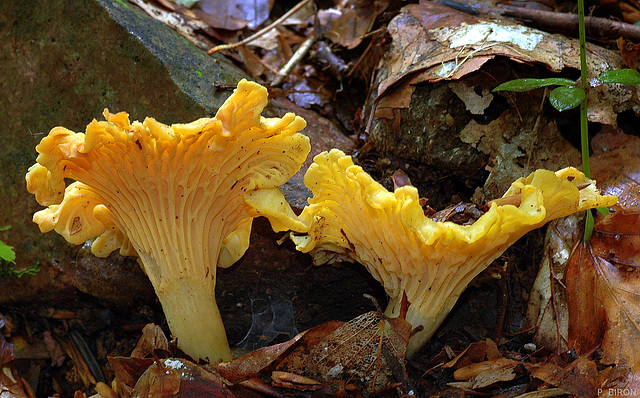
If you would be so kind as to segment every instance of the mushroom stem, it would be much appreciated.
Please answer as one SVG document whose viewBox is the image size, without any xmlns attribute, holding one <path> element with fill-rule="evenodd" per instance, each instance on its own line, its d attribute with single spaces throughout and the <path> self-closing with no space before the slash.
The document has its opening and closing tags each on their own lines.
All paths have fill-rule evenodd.
<svg viewBox="0 0 640 398">
<path fill-rule="evenodd" d="M 211 363 L 232 360 L 232 355 L 228 343 L 226 333 L 215 298 L 213 283 L 203 286 L 202 280 L 197 281 L 186 278 L 181 278 L 163 286 L 155 291 L 163 307 L 169 328 L 174 336 L 178 336 L 178 345 L 186 353 L 200 353 L 201 358 Z"/>
<path fill-rule="evenodd" d="M 453 308 L 460 296 L 467 286 L 479 272 L 468 275 L 456 283 L 449 295 L 442 293 L 447 290 L 444 286 L 439 289 L 432 289 L 424 294 L 416 303 L 416 305 L 409 305 L 406 313 L 405 320 L 411 324 L 414 328 L 422 327 L 422 329 L 413 334 L 409 340 L 407 347 L 406 356 L 409 359 L 425 345 L 435 333 L 439 327 Z M 388 305 L 385 311 L 385 315 L 391 318 L 401 316 L 402 300 L 401 296 L 390 297 Z"/>
</svg>

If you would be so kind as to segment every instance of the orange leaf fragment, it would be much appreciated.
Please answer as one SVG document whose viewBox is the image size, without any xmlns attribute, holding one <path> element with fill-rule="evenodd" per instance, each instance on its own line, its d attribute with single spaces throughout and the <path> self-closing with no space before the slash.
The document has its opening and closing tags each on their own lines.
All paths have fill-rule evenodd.
<svg viewBox="0 0 640 398">
<path fill-rule="evenodd" d="M 279 387 L 283 387 L 295 389 L 301 391 L 314 391 L 319 389 L 323 387 L 323 384 L 316 381 L 312 379 L 292 373 L 280 371 L 274 371 L 272 374 L 272 381 L 273 385 Z"/>
</svg>

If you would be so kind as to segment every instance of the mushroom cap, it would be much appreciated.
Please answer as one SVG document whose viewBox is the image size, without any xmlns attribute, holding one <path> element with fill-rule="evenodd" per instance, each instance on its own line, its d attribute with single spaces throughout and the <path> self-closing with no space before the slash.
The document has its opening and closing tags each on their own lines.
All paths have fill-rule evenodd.
<svg viewBox="0 0 640 398">
<path fill-rule="evenodd" d="M 198 266 L 204 274 L 211 265 L 228 266 L 240 258 L 248 246 L 252 219 L 258 215 L 257 211 L 244 200 L 245 195 L 250 196 L 255 207 L 265 213 L 291 211 L 278 188 L 300 168 L 310 149 L 308 138 L 298 133 L 305 125 L 304 119 L 288 113 L 282 118 L 265 118 L 259 115 L 267 103 L 267 90 L 257 84 L 242 80 L 234 93 L 219 110 L 215 118 L 203 118 L 187 124 L 164 125 L 151 118 L 130 123 L 127 113 L 112 114 L 105 110 L 105 121 L 92 120 L 84 133 L 75 133 L 63 127 L 55 127 L 36 148 L 39 154 L 36 164 L 30 168 L 26 176 L 28 190 L 36 195 L 36 200 L 47 208 L 34 214 L 34 220 L 44 232 L 54 229 L 71 243 L 78 244 L 95 237 L 92 247 L 93 253 L 104 256 L 117 248 L 124 248 L 125 254 L 143 251 L 160 255 L 170 246 L 172 252 L 190 253 L 181 261 L 172 261 L 173 267 L 182 266 L 181 272 L 190 272 Z M 296 226 L 280 222 L 279 227 L 288 229 Z M 67 178 L 77 181 L 65 188 Z M 279 204 L 278 210 L 271 209 L 275 202 Z"/>
<path fill-rule="evenodd" d="M 429 337 L 442 321 L 468 283 L 519 238 L 549 221 L 584 209 L 613 205 L 616 197 L 598 195 L 594 182 L 572 167 L 556 172 L 538 170 L 527 177 L 516 180 L 504 196 L 521 195 L 520 206 L 491 204 L 489 210 L 471 225 L 460 225 L 450 222 L 437 222 L 424 215 L 417 189 L 412 186 L 402 186 L 391 193 L 374 180 L 341 151 L 335 149 L 316 156 L 305 177 L 305 183 L 314 194 L 299 217 L 309 227 L 305 235 L 291 236 L 298 250 L 311 253 L 317 265 L 342 260 L 360 262 L 383 285 L 391 300 L 387 311 L 387 315 L 398 315 L 400 303 L 405 292 L 410 304 L 406 319 L 415 327 L 422 325 Z"/>
</svg>

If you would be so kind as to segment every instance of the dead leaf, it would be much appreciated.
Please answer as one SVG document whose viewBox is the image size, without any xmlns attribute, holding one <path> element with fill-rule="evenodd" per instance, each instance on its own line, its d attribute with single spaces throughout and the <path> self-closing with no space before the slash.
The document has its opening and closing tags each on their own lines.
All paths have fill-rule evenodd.
<svg viewBox="0 0 640 398">
<path fill-rule="evenodd" d="M 385 74 L 378 87 L 378 103 L 394 87 L 404 90 L 421 82 L 434 82 L 446 79 L 458 79 L 477 70 L 489 60 L 498 56 L 507 57 L 517 62 L 542 64 L 552 71 L 558 72 L 566 68 L 579 69 L 579 41 L 560 35 L 552 34 L 523 26 L 505 19 L 499 21 L 469 15 L 430 1 L 421 0 L 419 4 L 411 4 L 402 8 L 400 12 L 387 26 L 392 42 L 380 65 Z M 613 125 L 617 124 L 617 113 L 630 109 L 637 110 L 636 103 L 639 97 L 639 88 L 614 84 L 594 84 L 589 91 L 588 104 L 588 116 L 590 121 Z M 595 46 L 588 46 L 588 66 L 590 82 L 606 70 L 624 68 L 623 59 L 614 52 Z M 472 105 L 471 109 L 479 112 L 483 106 L 482 102 Z"/>
<path fill-rule="evenodd" d="M 13 346 L 7 342 L 0 333 L 0 397 L 5 398 L 30 398 L 35 396 L 26 382 L 19 375 L 13 364 L 15 357 L 13 350 Z M 3 321 L 2 315 L 0 313 L 0 321 Z"/>
<path fill-rule="evenodd" d="M 108 357 L 108 360 L 113 369 L 117 388 L 116 387 L 116 392 L 120 397 L 130 396 L 137 382 L 144 372 L 156 361 L 152 358 L 117 357 Z"/>
<path fill-rule="evenodd" d="M 481 93 L 474 92 L 474 87 L 469 85 L 466 81 L 452 81 L 449 85 L 452 90 L 465 104 L 467 110 L 474 115 L 483 115 L 485 110 L 489 107 L 494 97 L 491 93 L 488 88 L 484 88 Z"/>
<path fill-rule="evenodd" d="M 444 368 L 452 368 L 459 369 L 468 365 L 486 361 L 487 360 L 494 360 L 502 357 L 495 342 L 491 339 L 487 339 L 482 341 L 472 343 L 463 351 L 451 360 L 443 365 Z"/>
<path fill-rule="evenodd" d="M 255 29 L 263 23 L 269 16 L 273 4 L 273 0 L 200 0 L 193 10 L 198 12 L 198 16 L 215 28 L 229 30 L 238 30 L 247 27 L 251 29 Z"/>
<path fill-rule="evenodd" d="M 584 217 L 575 214 L 564 218 L 552 221 L 548 226 L 544 243 L 543 256 L 538 274 L 531 290 L 524 329 L 527 330 L 535 328 L 534 343 L 540 348 L 544 347 L 553 352 L 561 353 L 568 351 L 567 340 L 569 321 L 565 287 L 562 282 L 568 262 L 575 244 L 582 239 L 582 232 L 580 226 Z"/>
<path fill-rule="evenodd" d="M 329 335 L 312 349 L 306 362 L 308 368 L 317 380 L 327 382 L 342 381 L 360 386 L 364 392 L 372 392 L 388 386 L 397 380 L 395 374 L 404 372 L 404 360 L 406 352 L 406 346 L 412 329 L 411 325 L 401 318 L 389 319 L 379 312 L 373 311 L 362 315 L 348 322 Z"/>
<path fill-rule="evenodd" d="M 593 236 L 589 242 L 580 244 L 571 257 L 565 278 L 567 289 L 570 318 L 569 329 L 569 346 L 575 348 L 579 354 L 584 354 L 601 345 L 603 353 L 602 363 L 629 366 L 636 375 L 640 368 L 640 351 L 636 350 L 640 339 L 640 294 L 640 270 L 638 266 L 640 262 L 640 235 L 638 228 L 640 221 L 640 212 L 636 210 L 621 210 L 606 217 L 596 223 Z"/>
<path fill-rule="evenodd" d="M 323 384 L 309 378 L 292 373 L 280 371 L 274 371 L 272 374 L 272 382 L 274 386 L 280 387 L 291 388 L 300 391 L 314 391 L 319 389 L 323 387 Z"/>
<path fill-rule="evenodd" d="M 367 0 L 345 0 L 340 3 L 338 7 L 319 11 L 318 14 L 318 20 L 320 24 L 320 28 L 324 36 L 333 42 L 349 49 L 353 49 L 359 45 L 363 38 L 371 29 L 376 19 L 388 6 L 388 1 L 376 0 L 372 2 Z"/>
<path fill-rule="evenodd" d="M 618 203 L 612 207 L 621 210 L 640 206 L 640 160 L 638 149 L 640 145 L 640 137 L 623 134 L 616 131 L 606 130 L 594 137 L 591 143 L 594 153 L 592 164 L 592 177 L 598 181 L 598 186 L 603 194 L 618 196 Z"/>
<path fill-rule="evenodd" d="M 561 388 L 577 397 L 592 398 L 598 397 L 598 392 L 592 380 L 581 374 L 577 374 L 564 369 L 561 367 L 550 362 L 539 365 L 534 365 L 526 364 L 525 367 L 531 372 L 531 376 L 543 381 L 553 386 Z"/>
<path fill-rule="evenodd" d="M 294 346 L 310 332 L 306 331 L 299 334 L 289 341 L 271 346 L 258 349 L 231 361 L 208 365 L 206 366 L 219 373 L 226 379 L 234 383 L 253 378 L 257 376 L 275 361 L 285 354 L 290 348 Z"/>
<path fill-rule="evenodd" d="M 473 389 L 485 387 L 501 381 L 508 381 L 513 380 L 516 376 L 515 369 L 521 362 L 506 358 L 498 358 L 482 362 L 470 364 L 459 369 L 454 372 L 454 379 L 458 381 L 469 381 L 463 384 L 450 383 L 450 385 L 465 388 L 469 388 Z"/>
<path fill-rule="evenodd" d="M 235 397 L 227 387 L 227 382 L 219 376 L 206 370 L 202 367 L 184 359 L 169 358 L 154 362 L 144 373 L 137 382 L 131 396 L 142 398 L 147 397 L 157 398 L 170 397 L 208 397 L 231 398 Z"/>
<path fill-rule="evenodd" d="M 150 356 L 155 349 L 168 350 L 169 348 L 169 342 L 160 326 L 153 324 L 147 324 L 142 331 L 142 335 L 139 340 L 131 355 L 132 358 L 144 358 Z"/>
</svg>

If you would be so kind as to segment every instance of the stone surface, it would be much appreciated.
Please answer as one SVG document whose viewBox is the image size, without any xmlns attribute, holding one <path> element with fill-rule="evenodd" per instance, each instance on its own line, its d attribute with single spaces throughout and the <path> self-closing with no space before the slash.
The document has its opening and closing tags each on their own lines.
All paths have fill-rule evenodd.
<svg viewBox="0 0 640 398">
<path fill-rule="evenodd" d="M 52 127 L 62 125 L 75 131 L 82 131 L 92 118 L 100 118 L 104 107 L 113 111 L 128 110 L 133 120 L 151 116 L 161 121 L 190 121 L 207 114 L 212 114 L 228 95 L 228 91 L 215 91 L 213 82 L 232 86 L 243 75 L 221 57 L 204 57 L 190 44 L 167 27 L 147 17 L 126 2 L 108 1 L 67 2 L 51 1 L 4 2 L 0 3 L 0 97 L 4 100 L 0 110 L 0 120 L 4 121 L 0 138 L 0 202 L 8 205 L 0 215 L 0 225 L 12 225 L 0 238 L 16 248 L 16 269 L 39 263 L 44 273 L 53 272 L 71 261 L 75 250 L 55 233 L 41 234 L 30 218 L 40 207 L 26 190 L 24 174 L 35 161 L 35 146 Z M 7 291 L 17 287 L 9 277 L 0 282 L 0 291 Z"/>
<path fill-rule="evenodd" d="M 79 248 L 71 245 L 55 233 L 42 234 L 31 220 L 33 213 L 41 208 L 26 190 L 24 175 L 36 158 L 35 146 L 52 127 L 61 125 L 75 131 L 83 131 L 92 118 L 101 118 L 103 109 L 129 112 L 133 121 L 151 116 L 164 123 L 188 122 L 204 116 L 212 116 L 243 74 L 221 55 L 210 56 L 189 43 L 170 28 L 150 18 L 132 4 L 118 0 L 94 0 L 81 2 L 49 1 L 0 2 L 0 95 L 3 103 L 0 107 L 0 120 L 4 120 L 0 135 L 0 201 L 6 205 L 0 216 L 0 225 L 12 225 L 11 230 L 0 233 L 0 239 L 15 247 L 17 269 L 39 264 L 41 272 L 34 276 L 0 278 L 0 305 L 70 306 L 100 303 L 118 306 L 141 305 L 156 301 L 152 288 L 135 262 L 115 255 L 105 259 L 94 258 Z M 252 248 L 241 263 L 219 274 L 219 299 L 222 310 L 231 310 L 230 339 L 238 342 L 250 327 L 251 315 L 247 310 L 251 291 L 280 294 L 287 299 L 296 298 L 295 307 L 311 309 L 302 316 L 304 325 L 311 325 L 315 319 L 331 318 L 336 303 L 328 310 L 318 305 L 308 305 L 307 300 L 316 300 L 319 293 L 312 290 L 335 268 L 327 267 L 315 275 L 308 259 L 304 268 L 297 263 L 308 257 L 295 252 L 290 244 L 280 248 L 272 240 L 277 237 L 263 220 L 252 234 Z M 338 146 L 349 152 L 353 145 L 334 124 L 310 112 L 297 108 L 285 99 L 277 99 L 265 112 L 266 116 L 278 116 L 292 110 L 308 120 L 306 132 L 312 139 L 313 153 Z M 346 268 L 338 272 L 339 277 L 323 287 L 333 291 L 332 300 L 371 291 L 366 277 Z M 283 190 L 296 209 L 303 207 L 307 194 L 300 172 Z M 241 290 L 232 288 L 238 282 L 245 282 Z M 363 302 L 358 299 L 352 308 L 359 308 Z M 317 281 L 311 284 L 304 282 L 309 279 Z"/>
</svg>

